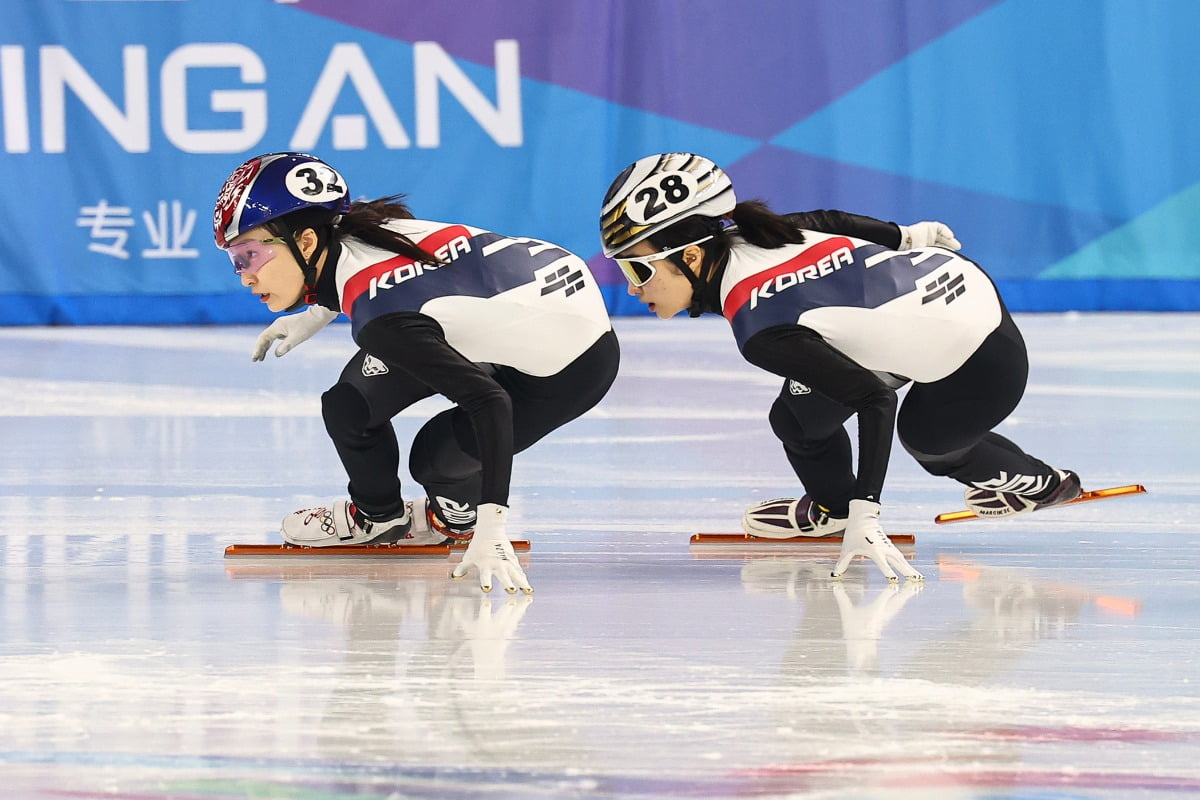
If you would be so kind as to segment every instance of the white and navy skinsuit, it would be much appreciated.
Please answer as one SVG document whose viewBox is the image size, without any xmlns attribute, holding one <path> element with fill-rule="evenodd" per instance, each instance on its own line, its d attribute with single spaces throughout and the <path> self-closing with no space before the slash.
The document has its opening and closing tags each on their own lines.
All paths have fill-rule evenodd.
<svg viewBox="0 0 1200 800">
<path fill-rule="evenodd" d="M 975 262 L 940 247 L 895 252 L 900 236 L 897 226 L 867 217 L 827 211 L 789 215 L 806 232 L 804 243 L 769 249 L 757 248 L 735 237 L 728 261 L 709 284 L 704 310 L 723 314 L 730 323 L 739 348 L 748 362 L 787 379 L 770 413 L 770 422 L 806 492 L 836 515 L 844 517 L 850 499 L 880 500 L 894 428 L 905 448 L 932 474 L 949 476 L 965 484 L 1033 494 L 1058 481 L 1053 469 L 991 430 L 1014 410 L 1026 387 L 1028 364 L 1024 342 L 990 279 Z M 843 423 L 857 413 L 859 432 L 859 469 L 854 472 L 850 442 Z M 896 390 L 911 381 L 912 385 L 900 406 Z"/>
<path fill-rule="evenodd" d="M 322 396 L 323 419 L 348 474 L 350 496 L 368 516 L 384 518 L 402 509 L 398 445 L 390 420 L 403 409 L 424 398 L 440 393 L 456 405 L 428 421 L 414 438 L 409 457 L 409 472 L 425 489 L 442 521 L 457 529 L 471 528 L 478 503 L 508 504 L 513 455 L 594 406 L 605 394 L 618 373 L 619 350 L 599 288 L 583 260 L 555 245 L 536 240 L 507 237 L 466 225 L 402 219 L 387 224 L 444 262 L 428 265 L 349 237 L 333 243 L 317 286 L 316 302 L 350 316 L 353 337 L 360 349 L 343 370 L 339 382 Z"/>
</svg>

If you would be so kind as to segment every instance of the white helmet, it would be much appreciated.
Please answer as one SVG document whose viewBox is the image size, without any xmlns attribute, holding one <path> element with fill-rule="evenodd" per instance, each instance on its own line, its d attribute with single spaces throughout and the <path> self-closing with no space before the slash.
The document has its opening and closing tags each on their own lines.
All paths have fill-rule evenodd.
<svg viewBox="0 0 1200 800">
<path fill-rule="evenodd" d="M 732 211 L 736 204 L 736 197 L 730 180 L 721 168 L 705 157 L 690 153 L 664 153 L 644 157 L 625 168 L 611 184 L 603 201 L 601 213 L 601 236 L 604 255 L 611 258 L 629 247 L 690 216 L 720 217 Z"/>
</svg>

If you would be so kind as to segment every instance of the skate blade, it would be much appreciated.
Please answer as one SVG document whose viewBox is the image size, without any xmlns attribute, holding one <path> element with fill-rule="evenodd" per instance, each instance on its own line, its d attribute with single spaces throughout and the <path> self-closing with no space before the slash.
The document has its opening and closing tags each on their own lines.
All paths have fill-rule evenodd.
<svg viewBox="0 0 1200 800">
<path fill-rule="evenodd" d="M 253 579 L 308 580 L 330 578 L 361 581 L 407 580 L 441 581 L 448 575 L 447 560 L 440 558 L 297 558 L 251 557 L 227 559 L 224 566 L 226 576 L 232 580 Z"/>
<path fill-rule="evenodd" d="M 286 544 L 230 544 L 224 551 L 225 558 L 250 557 L 268 557 L 311 558 L 325 557 L 378 558 L 392 558 L 448 556 L 452 553 L 465 551 L 468 543 L 464 542 L 460 544 L 414 545 L 386 544 L 343 545 L 314 547 Z M 529 551 L 531 546 L 529 540 L 512 540 L 510 544 L 516 552 Z"/>
<path fill-rule="evenodd" d="M 744 533 L 696 533 L 690 539 L 691 545 L 748 545 L 774 547 L 807 547 L 815 545 L 834 544 L 840 545 L 843 539 L 841 534 L 822 537 L 795 537 L 784 539 L 758 537 Z M 895 544 L 911 544 L 916 541 L 913 534 L 888 534 L 888 538 Z"/>
<path fill-rule="evenodd" d="M 1083 492 L 1079 497 L 1061 504 L 1043 510 L 1051 510 L 1064 507 L 1069 505 L 1129 495 L 1141 494 L 1148 492 L 1142 484 L 1133 484 Z M 937 515 L 933 521 L 937 524 L 945 524 L 964 521 L 978 517 L 972 510 L 961 510 Z M 1013 516 L 1024 516 L 1022 515 L 1009 515 Z"/>
</svg>

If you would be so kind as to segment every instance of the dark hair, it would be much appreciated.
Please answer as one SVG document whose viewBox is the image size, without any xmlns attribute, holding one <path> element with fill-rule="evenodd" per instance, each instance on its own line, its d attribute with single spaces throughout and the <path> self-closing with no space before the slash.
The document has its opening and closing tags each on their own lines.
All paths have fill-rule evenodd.
<svg viewBox="0 0 1200 800">
<path fill-rule="evenodd" d="M 385 227 L 385 223 L 394 219 L 414 219 L 414 215 L 402 201 L 403 195 L 393 195 L 373 200 L 353 202 L 350 209 L 335 222 L 335 214 L 328 209 L 317 207 L 303 209 L 283 216 L 266 225 L 275 235 L 294 235 L 310 227 L 318 234 L 318 248 L 322 249 L 333 234 L 339 238 L 351 236 L 375 247 L 393 252 L 423 263 L 440 264 L 442 260 L 403 234 Z"/>
<path fill-rule="evenodd" d="M 431 252 L 421 247 L 406 235 L 384 227 L 385 222 L 395 219 L 414 219 L 414 216 L 402 199 L 405 195 L 397 194 L 369 201 L 356 201 L 336 225 L 336 231 L 339 236 L 351 236 L 375 247 L 388 250 L 424 263 L 439 264 L 443 261 Z"/>
<path fill-rule="evenodd" d="M 703 249 L 706 263 L 714 269 L 726 262 L 730 249 L 730 235 L 736 234 L 749 244 L 766 249 L 774 249 L 790 244 L 802 244 L 805 240 L 803 230 L 789 218 L 775 213 L 763 201 L 751 200 L 738 203 L 727 217 L 737 226 L 734 231 L 719 218 L 695 216 L 685 219 L 650 237 L 649 242 L 660 249 L 669 249 L 711 236 L 715 238 L 699 245 Z M 669 258 L 682 267 L 680 253 Z"/>
<path fill-rule="evenodd" d="M 741 237 L 750 244 L 765 249 L 774 249 L 790 244 L 802 244 L 805 240 L 803 230 L 789 217 L 774 213 L 764 202 L 757 200 L 751 200 L 737 204 L 731 214 Z"/>
</svg>

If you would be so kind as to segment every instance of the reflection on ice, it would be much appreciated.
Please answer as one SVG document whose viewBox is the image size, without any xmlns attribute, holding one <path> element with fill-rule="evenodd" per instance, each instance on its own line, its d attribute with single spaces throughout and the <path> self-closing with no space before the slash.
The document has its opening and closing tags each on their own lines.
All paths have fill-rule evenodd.
<svg viewBox="0 0 1200 800">
<path fill-rule="evenodd" d="M 797 551 L 688 548 L 692 532 L 732 529 L 746 504 L 793 491 L 786 462 L 761 420 L 777 389 L 741 363 L 718 319 L 681 326 L 618 322 L 627 339 L 622 376 L 600 409 L 527 451 L 514 475 L 514 532 L 533 541 L 522 561 L 538 590 L 534 597 L 482 596 L 470 581 L 451 581 L 446 559 L 285 563 L 222 559 L 227 543 L 276 541 L 281 516 L 345 490 L 318 413 L 296 398 L 317 398 L 348 354 L 318 339 L 304 357 L 252 366 L 241 362 L 257 330 L 218 329 L 142 330 L 0 331 L 0 417 L 0 794 L 20 800 L 102 796 L 132 800 L 247 797 L 578 798 L 1111 798 L 1200 796 L 1197 577 L 1200 553 L 1194 397 L 1200 396 L 1200 317 L 1036 315 L 1021 320 L 1032 348 L 1031 387 L 1012 426 L 1102 484 L 1145 482 L 1152 494 L 992 524 L 932 526 L 933 514 L 956 507 L 959 491 L 920 472 L 897 450 L 887 488 L 888 525 L 917 537 L 901 551 L 928 577 L 924 585 L 890 586 L 866 567 L 829 580 L 836 547 Z M 415 417 L 396 421 L 400 438 L 415 433 Z"/>
</svg>

